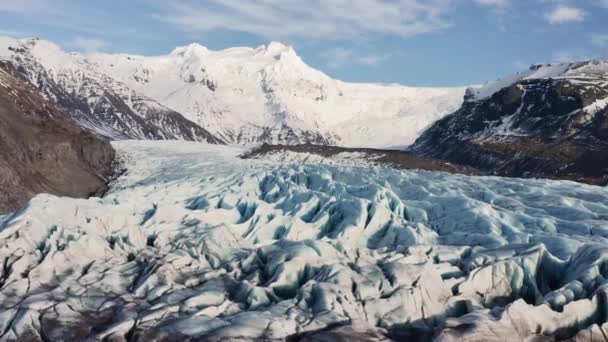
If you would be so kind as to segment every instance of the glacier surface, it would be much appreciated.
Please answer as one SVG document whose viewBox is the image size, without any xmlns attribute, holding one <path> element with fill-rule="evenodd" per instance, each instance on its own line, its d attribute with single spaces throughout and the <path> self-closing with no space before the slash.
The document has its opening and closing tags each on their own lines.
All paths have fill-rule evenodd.
<svg viewBox="0 0 608 342">
<path fill-rule="evenodd" d="M 39 195 L 20 211 L 0 217 L 0 328 L 1 340 L 166 340 L 187 339 L 211 341 L 308 339 L 378 341 L 408 339 L 450 341 L 489 341 L 547 339 L 605 340 L 608 314 L 608 189 L 564 181 L 531 180 L 453 175 L 445 173 L 352 166 L 352 157 L 329 164 L 320 159 L 290 163 L 239 159 L 244 148 L 180 142 L 115 141 L 124 170 L 104 198 L 78 199 Z"/>
</svg>

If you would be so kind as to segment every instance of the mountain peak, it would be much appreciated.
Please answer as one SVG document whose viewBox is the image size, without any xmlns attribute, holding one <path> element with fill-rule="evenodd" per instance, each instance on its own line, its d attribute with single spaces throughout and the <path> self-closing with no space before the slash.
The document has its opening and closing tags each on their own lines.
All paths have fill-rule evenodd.
<svg viewBox="0 0 608 342">
<path fill-rule="evenodd" d="M 286 50 L 291 48 L 279 42 L 275 41 L 271 41 L 270 43 L 265 46 L 265 50 L 269 52 L 282 52 Z"/>
<path fill-rule="evenodd" d="M 65 51 L 62 47 L 55 43 L 47 40 L 41 39 L 37 37 L 33 37 L 35 38 L 30 38 L 22 40 L 19 41 L 25 46 L 29 46 L 27 47 L 57 52 L 61 52 L 65 53 Z"/>
<path fill-rule="evenodd" d="M 291 46 L 276 41 L 255 47 L 234 47 L 216 51 L 195 43 L 175 48 L 170 54 L 155 56 L 139 56 L 120 54 L 84 54 L 56 53 L 41 41 L 29 48 L 23 41 L 0 39 L 0 57 L 13 61 L 24 68 L 32 80 L 48 89 L 50 98 L 70 97 L 69 109 L 86 127 L 101 127 L 100 133 L 117 139 L 130 138 L 180 138 L 209 141 L 208 135 L 230 143 L 250 144 L 264 142 L 291 144 L 300 143 L 335 144 L 378 147 L 407 145 L 412 143 L 424 127 L 439 118 L 458 109 L 462 102 L 465 88 L 431 89 L 338 82 L 322 72 L 306 64 Z M 113 113 L 111 101 L 124 104 L 121 120 Z M 182 115 L 183 119 L 173 119 L 169 115 Z M 158 110 L 170 114 L 158 116 Z M 116 94 L 111 99 L 103 94 Z M 190 135 L 193 127 L 199 129 Z"/>
<path fill-rule="evenodd" d="M 206 47 L 200 44 L 196 43 L 192 43 L 188 45 L 175 48 L 171 53 L 171 55 L 178 55 L 182 56 L 191 55 L 204 55 L 208 53 L 209 51 Z"/>
<path fill-rule="evenodd" d="M 260 52 L 265 55 L 274 56 L 292 55 L 298 57 L 293 47 L 276 41 L 272 41 L 266 45 L 259 46 L 256 50 L 260 53 Z"/>
<path fill-rule="evenodd" d="M 58 45 L 52 42 L 38 38 L 38 37 L 19 39 L 4 36 L 0 36 L 0 44 L 3 48 L 16 49 L 25 49 L 29 50 L 31 49 L 46 50 L 56 52 L 60 51 L 63 52 L 65 51 Z"/>
</svg>

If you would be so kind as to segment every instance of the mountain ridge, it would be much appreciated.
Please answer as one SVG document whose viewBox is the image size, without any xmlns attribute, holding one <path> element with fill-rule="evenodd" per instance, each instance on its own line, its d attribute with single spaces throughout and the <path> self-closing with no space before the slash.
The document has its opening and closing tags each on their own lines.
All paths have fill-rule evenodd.
<svg viewBox="0 0 608 342">
<path fill-rule="evenodd" d="M 582 62 L 532 66 L 527 72 L 490 83 L 474 92 L 469 91 L 464 104 L 459 110 L 439 120 L 420 137 L 409 150 L 423 155 L 481 169 L 502 175 L 533 177 L 564 178 L 603 185 L 608 183 L 608 60 L 599 59 Z"/>
<path fill-rule="evenodd" d="M 24 40 L 0 39 L 0 58 L 14 64 L 19 77 L 35 85 L 43 95 L 58 104 L 61 108 L 70 113 L 75 121 L 81 126 L 113 139 L 180 139 L 218 143 L 222 142 L 203 129 L 185 119 L 178 113 L 141 94 L 134 92 L 123 84 L 103 74 L 89 70 L 91 66 L 83 61 L 69 59 L 78 55 L 73 53 L 67 54 L 56 45 L 50 42 L 34 39 Z M 158 122 L 171 123 L 162 127 L 158 126 Z"/>
<path fill-rule="evenodd" d="M 90 54 L 68 53 L 55 44 L 42 40 L 19 40 L 0 38 L 0 57 L 21 65 L 28 73 L 29 79 L 36 83 L 61 80 L 60 87 L 68 93 L 85 86 L 84 93 L 114 93 L 129 111 L 123 109 L 118 117 L 107 111 L 85 111 L 79 119 L 102 117 L 102 123 L 110 132 L 136 130 L 128 137 L 152 139 L 173 138 L 160 124 L 148 127 L 135 116 L 147 119 L 146 111 L 135 108 L 132 101 L 147 107 L 173 111 L 222 142 L 243 144 L 278 143 L 290 144 L 309 143 L 372 147 L 402 146 L 411 144 L 420 133 L 434 121 L 456 110 L 463 101 L 465 87 L 445 88 L 423 88 L 392 85 L 348 83 L 333 79 L 318 70 L 310 67 L 300 58 L 292 47 L 275 42 L 254 48 L 231 48 L 215 52 L 197 43 L 176 48 L 167 55 L 146 57 L 139 55 L 94 53 Z M 77 107 L 85 107 L 84 94 L 80 95 Z M 112 107 L 109 103 L 101 107 Z"/>
</svg>

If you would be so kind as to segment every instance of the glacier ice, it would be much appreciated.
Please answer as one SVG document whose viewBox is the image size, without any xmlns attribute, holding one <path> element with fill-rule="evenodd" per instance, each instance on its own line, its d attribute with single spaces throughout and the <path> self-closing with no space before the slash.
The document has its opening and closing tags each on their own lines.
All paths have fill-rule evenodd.
<svg viewBox="0 0 608 342">
<path fill-rule="evenodd" d="M 189 338 L 207 340 L 280 340 L 297 336 L 304 339 L 399 340 L 414 337 L 421 339 L 482 341 L 543 338 L 601 340 L 606 336 L 608 257 L 608 189 L 564 181 L 510 179 L 495 177 L 472 177 L 435 172 L 396 170 L 371 166 L 330 165 L 319 162 L 310 164 L 238 159 L 243 148 L 192 143 L 128 141 L 115 143 L 126 172 L 115 181 L 105 198 L 77 199 L 38 195 L 22 210 L 0 218 L 0 331 L 2 340 L 172 340 Z"/>
</svg>

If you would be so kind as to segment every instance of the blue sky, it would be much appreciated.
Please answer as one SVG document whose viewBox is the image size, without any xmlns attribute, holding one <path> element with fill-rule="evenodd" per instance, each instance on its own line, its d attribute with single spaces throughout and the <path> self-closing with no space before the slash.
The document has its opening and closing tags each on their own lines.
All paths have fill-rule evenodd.
<svg viewBox="0 0 608 342">
<path fill-rule="evenodd" d="M 23 37 L 36 36 L 54 41 L 68 50 L 136 53 L 141 54 L 165 54 L 177 46 L 197 42 L 212 49 L 240 46 L 257 46 L 273 40 L 292 45 L 306 62 L 332 76 L 346 81 L 395 83 L 429 86 L 448 86 L 481 83 L 525 68 L 534 63 L 569 61 L 608 56 L 608 0 L 290 0 L 116 0 L 94 1 L 68 0 L 0 0 L 0 35 Z"/>
</svg>

